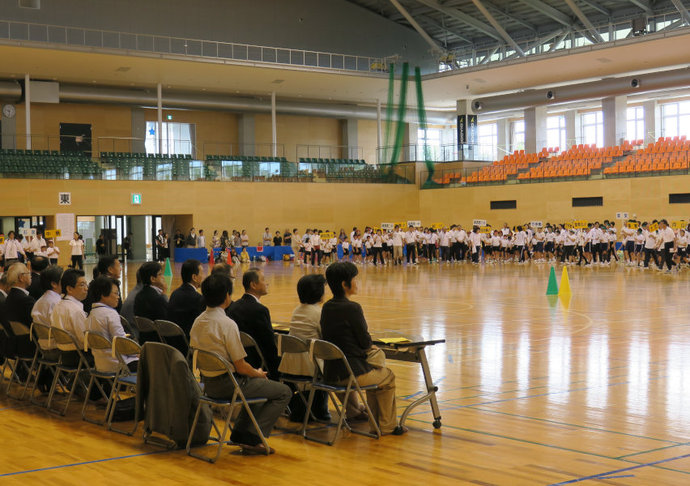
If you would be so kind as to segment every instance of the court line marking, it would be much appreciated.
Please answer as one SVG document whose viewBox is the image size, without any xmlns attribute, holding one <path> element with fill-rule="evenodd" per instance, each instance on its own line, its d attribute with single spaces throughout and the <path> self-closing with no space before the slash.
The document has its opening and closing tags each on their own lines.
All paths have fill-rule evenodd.
<svg viewBox="0 0 690 486">
<path fill-rule="evenodd" d="M 664 442 L 672 444 L 672 445 L 659 448 L 648 451 L 640 452 L 623 456 L 618 456 L 617 459 L 619 459 L 634 455 L 645 453 L 688 444 L 680 442 L 663 439 L 659 439 L 640 435 L 627 433 L 604 429 L 583 425 L 574 424 L 546 419 L 511 413 L 475 407 L 468 407 L 482 412 L 486 412 L 532 420 L 559 425 L 574 427 L 589 430 L 614 434 L 619 435 L 650 440 L 660 442 Z"/>
<path fill-rule="evenodd" d="M 34 469 L 0 474 L 0 477 L 4 477 L 30 473 L 39 472 L 64 468 L 98 463 L 130 458 L 163 453 L 174 451 L 161 450 L 163 451 L 154 451 L 129 455 L 107 458 L 61 465 Z"/>
<path fill-rule="evenodd" d="M 642 468 L 656 465 L 690 457 L 690 454 L 683 455 L 652 462 L 641 464 L 603 473 L 570 480 L 549 485 L 552 486 L 558 486 L 571 484 L 592 479 L 604 479 L 609 476 L 620 473 Z"/>
<path fill-rule="evenodd" d="M 675 447 L 682 446 L 690 445 L 689 441 L 684 443 L 676 443 L 673 445 L 657 448 L 640 452 L 633 453 L 620 456 L 618 456 L 618 459 L 623 459 L 634 456 L 646 454 L 663 450 Z"/>
</svg>

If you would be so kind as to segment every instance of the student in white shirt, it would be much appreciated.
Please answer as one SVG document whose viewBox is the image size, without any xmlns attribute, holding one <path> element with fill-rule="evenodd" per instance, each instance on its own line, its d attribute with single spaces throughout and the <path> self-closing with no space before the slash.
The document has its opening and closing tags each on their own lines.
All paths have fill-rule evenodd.
<svg viewBox="0 0 690 486">
<path fill-rule="evenodd" d="M 88 285 L 82 270 L 68 269 L 63 274 L 61 281 L 62 291 L 64 295 L 63 299 L 54 306 L 51 315 L 51 325 L 68 332 L 74 337 L 78 346 L 83 349 L 84 334 L 86 330 L 86 314 L 83 309 L 82 301 L 86 298 L 88 291 Z M 73 344 L 57 344 L 60 351 L 62 363 L 71 366 L 79 366 L 79 354 Z M 92 356 L 87 353 L 87 359 Z"/>
<path fill-rule="evenodd" d="M 350 245 L 350 244 L 347 239 L 347 238 L 342 241 L 341 245 L 343 257 L 342 259 L 339 259 L 339 261 L 344 261 L 342 260 L 349 261 Z"/>
<path fill-rule="evenodd" d="M 314 229 L 312 233 L 310 238 L 311 246 L 311 265 L 314 266 L 315 264 L 319 266 L 321 265 L 322 254 L 321 243 L 320 231 L 318 229 Z"/>
<path fill-rule="evenodd" d="M 54 242 L 52 239 L 48 241 L 48 246 L 46 249 L 46 255 L 49 260 L 51 265 L 57 265 L 60 252 L 59 248 L 55 246 Z"/>
<path fill-rule="evenodd" d="M 479 233 L 479 227 L 475 226 L 469 236 L 470 242 L 470 249 L 472 261 L 473 264 L 478 264 L 480 256 L 481 248 L 481 237 Z"/>
<path fill-rule="evenodd" d="M 311 260 L 312 248 L 312 230 L 307 228 L 303 236 L 302 241 L 302 250 L 304 261 L 304 265 L 310 265 Z"/>
<path fill-rule="evenodd" d="M 71 259 L 72 263 L 70 268 L 78 268 L 79 270 L 83 270 L 83 255 L 84 243 L 79 233 L 75 232 L 73 235 L 73 239 L 69 243 L 71 247 Z"/>
<path fill-rule="evenodd" d="M 644 268 L 649 268 L 649 262 L 650 258 L 653 259 L 655 264 L 659 266 L 656 255 L 656 248 L 658 244 L 658 240 L 655 232 L 649 231 L 648 225 L 645 221 L 642 225 L 642 228 L 644 236 L 644 255 L 645 253 L 644 262 Z"/>
<path fill-rule="evenodd" d="M 373 258 L 372 258 L 374 266 L 378 265 L 377 264 L 377 260 L 381 260 L 380 261 L 383 266 L 385 263 L 383 255 L 383 239 L 381 230 L 380 229 L 375 232 L 377 233 L 372 237 L 372 250 Z"/>
<path fill-rule="evenodd" d="M 450 237 L 450 231 L 445 227 L 440 230 L 439 235 L 439 251 L 440 249 L 439 261 L 449 263 L 451 255 L 450 252 L 451 248 Z"/>
<path fill-rule="evenodd" d="M 416 235 L 413 227 L 409 226 L 407 231 L 405 232 L 404 237 L 406 249 L 406 258 L 407 264 L 413 263 L 411 264 L 416 265 Z"/>
<path fill-rule="evenodd" d="M 10 230 L 4 244 L 4 254 L 5 262 L 4 264 L 7 269 L 10 265 L 19 261 L 19 256 L 20 254 L 26 258 L 26 254 L 20 242 L 15 239 L 15 232 Z"/>
<path fill-rule="evenodd" d="M 687 233 L 684 229 L 680 229 L 676 237 L 676 245 L 677 249 L 674 261 L 678 264 L 676 265 L 685 264 L 686 260 L 688 240 Z"/>
<path fill-rule="evenodd" d="M 667 271 L 669 274 L 675 264 L 672 257 L 672 250 L 675 250 L 676 246 L 676 238 L 673 229 L 669 227 L 666 219 L 662 219 L 659 223 L 659 235 L 658 237 L 661 244 L 662 254 L 662 262 L 659 269 L 663 269 L 663 263 L 665 262 L 667 266 Z"/>
<path fill-rule="evenodd" d="M 527 235 L 521 226 L 518 225 L 514 243 L 517 254 L 518 262 L 523 263 L 525 262 L 525 258 L 527 241 Z"/>
<path fill-rule="evenodd" d="M 51 315 L 54 308 L 62 299 L 61 293 L 61 280 L 63 273 L 63 268 L 54 265 L 42 270 L 40 277 L 41 285 L 44 290 L 43 294 L 36 302 L 31 312 L 31 316 L 33 321 L 46 326 L 51 326 Z M 39 345 L 45 354 L 46 350 L 55 349 L 56 347 L 54 340 L 44 339 L 39 339 Z"/>
<path fill-rule="evenodd" d="M 362 242 L 361 238 L 359 234 L 355 233 L 353 237 L 351 242 L 352 246 L 353 262 L 356 263 L 362 263 Z"/>
</svg>

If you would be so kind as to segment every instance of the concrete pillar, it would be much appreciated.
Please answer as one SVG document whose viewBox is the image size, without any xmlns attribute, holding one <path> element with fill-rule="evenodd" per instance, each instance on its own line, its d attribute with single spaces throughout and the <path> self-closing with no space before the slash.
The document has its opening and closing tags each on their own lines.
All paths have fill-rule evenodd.
<svg viewBox="0 0 690 486">
<path fill-rule="evenodd" d="M 643 105 L 644 113 L 644 127 L 645 133 L 644 140 L 644 144 L 654 143 L 660 135 L 660 109 L 656 100 L 646 101 Z M 4 131 L 4 124 L 3 129 Z"/>
<path fill-rule="evenodd" d="M 146 216 L 132 216 L 130 220 L 131 225 L 127 230 L 132 233 L 132 260 L 146 260 Z"/>
<path fill-rule="evenodd" d="M 340 158 L 357 159 L 361 158 L 358 146 L 358 119 L 346 119 L 341 122 L 342 136 L 342 147 Z"/>
<path fill-rule="evenodd" d="M 543 148 L 547 146 L 547 139 L 546 124 L 547 110 L 545 106 L 533 107 L 524 110 L 525 130 L 525 153 L 534 153 L 538 152 Z"/>
<path fill-rule="evenodd" d="M 146 129 L 145 111 L 141 108 L 132 108 L 131 117 L 131 135 L 132 139 L 131 146 L 125 149 L 118 147 L 99 147 L 99 150 L 107 152 L 110 151 L 115 152 L 124 151 L 128 151 L 136 153 L 146 153 L 145 143 Z"/>
<path fill-rule="evenodd" d="M 577 127 L 578 123 L 577 121 L 578 119 L 576 110 L 571 110 L 564 113 L 565 118 L 566 134 L 566 147 L 558 147 L 563 151 L 567 150 L 577 143 L 576 141 L 578 137 L 577 133 L 578 133 Z"/>
<path fill-rule="evenodd" d="M 157 83 L 157 124 L 158 146 L 158 153 L 161 154 L 163 153 L 163 135 L 162 103 L 162 87 L 161 83 Z"/>
<path fill-rule="evenodd" d="M 255 118 L 253 114 L 243 113 L 239 118 L 239 129 L 238 131 L 240 148 L 237 154 L 233 153 L 232 155 L 239 155 L 251 156 L 255 155 Z"/>
<path fill-rule="evenodd" d="M 25 122 L 26 144 L 26 149 L 30 151 L 32 147 L 31 138 L 32 133 L 31 128 L 31 88 L 30 75 L 25 73 L 24 100 L 25 98 Z"/>
<path fill-rule="evenodd" d="M 506 154 L 511 153 L 511 124 L 510 120 L 504 118 L 496 121 L 497 125 L 497 156 L 499 160 L 503 158 Z"/>
<path fill-rule="evenodd" d="M 616 96 L 614 97 L 607 97 L 602 100 L 602 105 L 604 129 L 604 146 L 609 147 L 620 145 L 626 139 L 627 107 L 627 96 Z"/>
<path fill-rule="evenodd" d="M 13 149 L 17 148 L 16 141 L 17 130 L 16 127 L 16 115 L 10 118 L 5 117 L 3 113 L 1 116 L 1 128 L 2 126 L 1 134 L 2 138 L 0 142 L 0 147 L 4 149 Z M 5 103 L 1 102 L 0 103 L 3 107 Z"/>
</svg>

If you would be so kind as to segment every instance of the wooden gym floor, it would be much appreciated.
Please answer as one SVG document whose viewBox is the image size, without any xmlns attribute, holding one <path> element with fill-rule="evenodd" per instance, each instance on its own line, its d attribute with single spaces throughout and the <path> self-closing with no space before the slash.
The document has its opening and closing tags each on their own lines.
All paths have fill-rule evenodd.
<svg viewBox="0 0 690 486">
<path fill-rule="evenodd" d="M 361 267 L 361 302 L 372 331 L 392 329 L 448 340 L 427 351 L 442 411 L 442 429 L 434 430 L 429 405 L 422 405 L 408 418 L 409 433 L 401 437 L 386 437 L 376 440 L 348 434 L 331 447 L 303 440 L 299 435 L 277 432 L 269 441 L 278 452 L 270 457 L 243 457 L 232 453 L 236 449 L 227 445 L 214 466 L 187 456 L 183 451 L 164 451 L 142 443 L 141 432 L 130 438 L 80 420 L 80 405 L 73 405 L 65 418 L 26 403 L 0 396 L 0 484 L 9 484 L 160 484 L 377 484 L 416 485 L 422 484 L 543 485 L 551 484 L 690 485 L 690 324 L 687 313 L 690 273 L 670 276 L 623 267 L 570 268 L 571 298 L 546 298 L 549 265 L 420 265 L 413 267 Z M 263 265 L 271 287 L 263 302 L 270 308 L 274 321 L 287 321 L 297 301 L 295 285 L 299 277 L 312 270 L 278 262 Z M 418 396 L 423 380 L 418 365 L 389 361 L 397 377 L 398 406 L 402 409 Z M 133 287 L 136 264 L 129 264 L 125 280 Z M 179 286 L 179 264 L 172 287 Z M 237 279 L 235 297 L 241 295 Z"/>
</svg>

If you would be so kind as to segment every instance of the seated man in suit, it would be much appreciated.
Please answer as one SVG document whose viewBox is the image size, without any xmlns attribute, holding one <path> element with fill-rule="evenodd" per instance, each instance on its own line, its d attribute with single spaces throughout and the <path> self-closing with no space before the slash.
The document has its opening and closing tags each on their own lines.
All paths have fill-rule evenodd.
<svg viewBox="0 0 690 486">
<path fill-rule="evenodd" d="M 194 320 L 205 310 L 205 304 L 202 296 L 197 290 L 200 286 L 203 278 L 201 270 L 201 262 L 195 259 L 189 259 L 182 264 L 181 271 L 182 285 L 173 292 L 170 297 L 168 307 L 168 319 L 180 326 L 188 337 Z"/>
<path fill-rule="evenodd" d="M 195 321 L 191 330 L 191 346 L 202 350 L 217 353 L 231 363 L 233 374 L 246 398 L 260 397 L 268 399 L 265 403 L 251 406 L 252 411 L 264 437 L 269 437 L 275 423 L 286 407 L 292 395 L 290 388 L 283 384 L 266 378 L 266 372 L 251 365 L 245 359 L 246 353 L 242 345 L 238 327 L 223 311 L 232 303 L 232 283 L 230 279 L 220 274 L 213 274 L 204 280 L 201 286 L 207 308 Z M 242 409 L 232 430 L 231 441 L 240 445 L 245 454 L 264 454 L 266 450 L 244 409 Z M 202 374 L 201 379 L 205 386 L 205 393 L 212 398 L 221 399 L 230 399 L 233 395 L 233 383 L 226 372 L 217 372 L 208 375 Z"/>
<path fill-rule="evenodd" d="M 245 293 L 240 299 L 232 303 L 227 309 L 226 314 L 237 323 L 239 330 L 248 334 L 253 337 L 265 359 L 268 370 L 269 379 L 277 380 L 279 376 L 278 367 L 280 363 L 280 358 L 277 354 L 277 350 L 269 309 L 260 303 L 260 298 L 268 293 L 268 286 L 263 271 L 257 268 L 251 268 L 244 273 L 242 281 Z M 257 352 L 250 349 L 247 360 L 253 367 L 260 367 L 261 363 Z"/>
<path fill-rule="evenodd" d="M 146 262 L 141 266 L 140 271 L 143 286 L 136 296 L 134 304 L 134 312 L 135 316 L 148 318 L 152 321 L 159 319 L 168 320 L 168 301 L 165 295 L 167 288 L 163 273 L 163 267 L 157 262 Z M 150 333 L 140 332 L 139 341 L 142 344 L 147 341 L 159 341 L 157 333 Z"/>
<path fill-rule="evenodd" d="M 44 290 L 41 284 L 41 277 L 40 279 L 41 272 L 47 268 L 49 264 L 48 258 L 44 256 L 34 256 L 31 260 L 31 283 L 27 290 L 28 290 L 31 297 L 37 300 L 43 295 Z"/>
<path fill-rule="evenodd" d="M 30 296 L 28 289 L 31 284 L 31 273 L 23 263 L 14 263 L 9 268 L 7 274 L 7 283 L 10 288 L 6 301 L 6 316 L 8 321 L 18 321 L 30 327 L 32 321 L 31 312 L 35 302 L 34 298 Z"/>
</svg>

